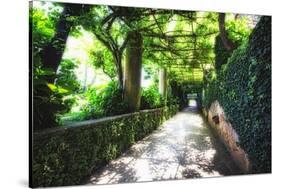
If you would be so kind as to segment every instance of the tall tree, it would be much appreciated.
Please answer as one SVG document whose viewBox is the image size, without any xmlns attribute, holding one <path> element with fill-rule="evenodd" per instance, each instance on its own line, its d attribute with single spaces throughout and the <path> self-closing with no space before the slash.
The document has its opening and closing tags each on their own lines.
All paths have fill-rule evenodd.
<svg viewBox="0 0 281 189">
<path fill-rule="evenodd" d="M 119 46 L 116 40 L 115 41 L 108 29 L 104 30 L 96 31 L 94 33 L 98 40 L 100 40 L 108 49 L 111 53 L 113 57 L 117 72 L 118 78 L 119 83 L 121 88 L 123 88 L 123 76 L 122 59 L 123 53 L 124 51 L 129 38 L 129 35 L 126 36 L 122 44 Z"/>
<path fill-rule="evenodd" d="M 219 13 L 219 24 L 220 36 L 223 43 L 226 49 L 230 51 L 236 48 L 236 46 L 234 42 L 230 39 L 229 38 L 227 34 L 227 32 L 225 28 L 225 13 Z"/>
<path fill-rule="evenodd" d="M 65 48 L 66 42 L 72 27 L 73 27 L 75 20 L 70 17 L 74 16 L 78 16 L 81 14 L 82 10 L 88 9 L 88 7 L 84 5 L 74 4 L 64 4 L 64 8 L 62 12 L 58 22 L 56 26 L 56 30 L 55 34 L 49 43 L 43 48 L 41 55 L 43 68 L 49 68 L 56 72 L 58 68 L 62 58 L 63 53 Z M 53 82 L 55 78 L 50 78 L 49 82 Z"/>
</svg>

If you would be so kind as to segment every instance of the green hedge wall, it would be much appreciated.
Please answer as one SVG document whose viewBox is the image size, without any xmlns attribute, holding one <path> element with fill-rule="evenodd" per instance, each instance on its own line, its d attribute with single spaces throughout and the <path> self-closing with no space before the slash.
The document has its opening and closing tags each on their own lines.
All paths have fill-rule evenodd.
<svg viewBox="0 0 281 189">
<path fill-rule="evenodd" d="M 98 120 L 86 121 L 71 126 L 45 130 L 34 134 L 33 143 L 32 187 L 74 185 L 83 183 L 87 177 L 91 175 L 92 171 L 103 165 L 109 161 L 117 157 L 136 141 L 141 139 L 160 126 L 163 121 L 175 114 L 178 110 L 178 106 L 174 105 L 169 107 L 151 110 L 146 110 L 130 114 L 126 114 Z"/>
<path fill-rule="evenodd" d="M 217 75 L 217 79 L 211 82 L 205 90 L 203 101 L 203 104 L 207 109 L 214 100 L 218 100 L 222 106 L 228 119 L 232 124 L 239 136 L 241 147 L 248 153 L 252 166 L 252 173 L 260 173 L 271 172 L 271 17 L 263 16 L 259 21 L 251 35 L 248 43 L 241 46 L 236 50 L 233 53 L 228 62 Z"/>
<path fill-rule="evenodd" d="M 216 70 L 220 70 L 222 66 L 222 65 L 226 64 L 228 59 L 231 55 L 232 54 L 232 50 L 227 50 L 224 46 L 220 35 L 217 35 L 215 39 L 215 50 L 214 48 L 215 56 L 215 68 Z"/>
</svg>

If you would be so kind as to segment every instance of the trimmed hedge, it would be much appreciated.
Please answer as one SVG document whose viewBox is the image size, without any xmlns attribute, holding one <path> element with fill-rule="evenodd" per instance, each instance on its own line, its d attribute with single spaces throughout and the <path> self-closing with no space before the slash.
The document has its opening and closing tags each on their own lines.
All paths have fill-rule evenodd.
<svg viewBox="0 0 281 189">
<path fill-rule="evenodd" d="M 203 101 L 203 104 L 207 109 L 214 100 L 218 100 L 224 109 L 226 116 L 235 129 L 239 136 L 241 147 L 248 153 L 252 166 L 252 173 L 260 173 L 271 172 L 271 17 L 264 16 L 256 26 L 250 37 L 248 44 L 244 44 L 234 51 L 228 62 L 217 75 L 217 79 L 211 82 L 205 90 Z"/>
<path fill-rule="evenodd" d="M 113 159 L 117 157 L 136 141 L 141 139 L 159 127 L 164 120 L 175 114 L 178 110 L 178 106 L 174 105 L 166 108 L 161 108 L 152 110 L 148 110 L 101 119 L 81 122 L 67 127 L 63 127 L 45 130 L 34 134 L 33 143 L 33 160 L 32 171 L 33 175 L 32 182 L 33 187 L 54 186 L 75 185 L 83 183 L 87 177 L 91 175 L 92 171 L 98 168 Z"/>
</svg>

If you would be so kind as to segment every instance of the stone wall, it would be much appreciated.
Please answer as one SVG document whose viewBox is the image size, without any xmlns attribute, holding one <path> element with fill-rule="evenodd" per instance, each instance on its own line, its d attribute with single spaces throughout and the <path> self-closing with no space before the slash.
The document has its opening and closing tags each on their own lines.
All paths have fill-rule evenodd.
<svg viewBox="0 0 281 189">
<path fill-rule="evenodd" d="M 32 172 L 32 187 L 47 187 L 54 186 L 77 185 L 82 184 L 87 177 L 95 170 L 111 160 L 119 156 L 133 144 L 149 134 L 159 127 L 165 119 L 167 119 L 173 115 L 178 111 L 178 106 L 174 105 L 168 107 L 142 111 L 94 120 L 78 122 L 67 126 L 48 129 L 33 133 L 32 166 L 31 170 Z"/>
<path fill-rule="evenodd" d="M 216 102 L 213 102 L 208 110 L 204 109 L 203 108 L 203 113 L 206 118 L 207 118 L 208 122 L 218 135 L 220 139 L 226 147 L 235 162 L 240 169 L 245 173 L 249 173 L 251 170 L 251 164 L 248 157 L 247 153 L 240 147 L 239 142 L 239 137 L 235 130 L 233 128 L 231 124 L 227 119 L 224 113 L 223 109 L 220 105 L 218 101 L 214 101 Z"/>
</svg>

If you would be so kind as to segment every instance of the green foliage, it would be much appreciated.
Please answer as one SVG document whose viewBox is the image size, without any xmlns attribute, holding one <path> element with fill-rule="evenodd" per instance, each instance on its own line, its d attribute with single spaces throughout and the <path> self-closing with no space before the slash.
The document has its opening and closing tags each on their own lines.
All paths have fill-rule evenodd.
<svg viewBox="0 0 281 189">
<path fill-rule="evenodd" d="M 73 112 L 69 112 L 60 116 L 60 120 L 62 124 L 63 125 L 67 125 L 72 122 L 75 121 L 82 121 L 88 119 L 89 116 L 87 112 L 85 111 L 75 111 Z"/>
<path fill-rule="evenodd" d="M 226 29 L 228 38 L 234 43 L 237 47 L 248 41 L 248 37 L 249 37 L 251 31 L 250 26 L 249 28 L 246 18 L 245 19 L 242 15 L 242 18 L 234 19 L 226 19 Z M 226 64 L 228 59 L 232 54 L 233 50 L 227 50 L 224 46 L 222 41 L 220 35 L 217 35 L 215 39 L 215 48 L 214 53 L 215 51 L 215 69 L 217 70 L 221 69 L 222 65 Z"/>
<path fill-rule="evenodd" d="M 82 16 L 61 15 L 59 6 L 53 3 L 52 10 L 46 11 L 35 8 L 30 9 L 30 31 L 32 31 L 34 68 L 33 77 L 33 114 L 35 131 L 59 125 L 57 116 L 67 112 L 70 118 L 65 121 L 92 119 L 128 113 L 128 103 L 123 100 L 121 88 L 115 80 L 101 88 L 91 88 L 84 92 L 80 92 L 80 86 L 74 73 L 76 65 L 72 60 L 63 60 L 60 64 L 59 72 L 55 73 L 47 69 L 42 69 L 39 55 L 55 34 L 63 33 L 63 27 L 55 27 L 60 16 L 67 17 L 64 23 L 68 26 L 73 24 L 70 35 L 77 38 L 84 34 L 86 30 L 95 34 L 93 49 L 85 48 L 87 52 L 91 51 L 90 63 L 95 68 L 99 68 L 113 80 L 118 76 L 116 66 L 122 67 L 124 46 L 129 32 L 133 30 L 140 31 L 144 34 L 143 49 L 143 65 L 150 77 L 157 81 L 155 67 L 168 66 L 169 70 L 170 89 L 168 95 L 167 106 L 179 104 L 182 109 L 186 104 L 185 94 L 197 92 L 202 88 L 203 69 L 210 67 L 214 57 L 213 47 L 216 39 L 215 46 L 217 77 L 210 73 L 206 78 L 207 82 L 203 94 L 203 106 L 208 107 L 215 100 L 219 100 L 225 109 L 226 115 L 237 131 L 240 137 L 241 146 L 247 151 L 252 162 L 254 172 L 269 172 L 271 168 L 271 68 L 271 37 L 268 30 L 271 26 L 267 17 L 263 17 L 250 38 L 249 45 L 242 46 L 233 53 L 225 51 L 220 40 L 212 35 L 218 33 L 217 20 L 217 13 L 187 12 L 172 10 L 157 10 L 120 7 L 98 6 L 91 6 L 90 10 L 83 12 Z M 163 108 L 163 100 L 155 86 L 148 89 L 143 90 L 141 98 L 141 109 L 161 108 L 156 110 L 149 110 L 121 116 L 112 120 L 98 121 L 91 125 L 76 127 L 65 127 L 42 131 L 34 135 L 33 186 L 56 186 L 76 184 L 81 184 L 86 177 L 91 174 L 92 170 L 115 158 L 136 141 L 144 137 L 158 127 L 162 121 L 176 113 L 178 106 Z M 239 45 L 248 40 L 249 30 L 244 19 L 235 20 L 226 21 L 226 28 L 229 38 Z M 69 112 L 71 105 L 81 103 L 82 111 L 78 112 Z M 54 40 L 52 44 L 56 50 L 63 51 L 64 47 L 59 40 Z M 172 37 L 176 35 L 186 35 L 190 37 Z M 55 83 L 49 83 L 51 78 L 55 78 Z M 191 85 L 190 81 L 199 83 Z M 84 41 L 90 36 L 85 35 Z M 228 59 L 228 64 L 224 66 Z"/>
<path fill-rule="evenodd" d="M 141 98 L 141 109 L 150 109 L 159 108 L 164 106 L 164 100 L 162 96 L 160 94 L 157 87 L 154 85 L 153 85 L 146 89 L 142 89 Z"/>
<path fill-rule="evenodd" d="M 129 113 L 128 103 L 122 98 L 122 92 L 117 81 L 112 81 L 106 85 L 98 87 L 92 87 L 88 89 L 85 92 L 78 95 L 74 95 L 75 99 L 75 104 L 81 108 L 77 111 L 68 113 L 61 116 L 62 123 L 66 123 L 74 121 L 80 121 L 90 119 L 95 119 L 99 118 L 104 117 Z M 141 109 L 150 109 L 159 108 L 164 106 L 164 101 L 162 96 L 160 95 L 156 86 L 152 86 L 147 89 L 143 89 L 141 100 Z M 169 96 L 168 105 L 174 105 L 178 103 L 177 98 L 173 96 Z"/>
<path fill-rule="evenodd" d="M 63 114 L 69 111 L 72 106 L 75 102 L 75 93 L 79 92 L 80 86 L 75 75 L 73 71 L 76 66 L 72 61 L 68 60 L 64 60 L 60 65 L 60 69 L 58 74 L 56 74 L 50 69 L 45 68 L 43 69 L 40 64 L 35 64 L 33 72 L 33 84 L 34 120 L 34 126 L 35 130 L 58 126 L 60 122 L 58 115 Z M 55 84 L 49 83 L 49 78 L 56 78 Z"/>
<path fill-rule="evenodd" d="M 181 84 L 183 89 L 185 92 L 185 94 L 200 93 L 201 93 L 202 89 L 203 85 L 202 87 L 202 82 L 191 82 L 185 81 L 187 82 L 184 82 Z"/>
<path fill-rule="evenodd" d="M 210 83 L 205 90 L 205 93 L 203 99 L 203 104 L 207 109 L 214 100 L 218 100 L 224 109 L 227 117 L 230 122 L 239 135 L 240 144 L 245 151 L 247 152 L 252 163 L 252 169 L 253 173 L 258 173 L 271 172 L 271 17 L 262 17 L 250 37 L 249 44 L 244 44 L 236 50 L 233 53 L 227 64 L 221 70 L 218 74 L 217 79 Z"/>
<path fill-rule="evenodd" d="M 80 184 L 96 169 L 111 160 L 117 157 L 131 145 L 144 137 L 160 126 L 163 121 L 176 113 L 178 109 L 178 106 L 170 106 L 172 107 L 148 111 L 143 111 L 116 118 L 109 120 L 97 122 L 89 125 L 65 128 L 59 128 L 56 130 L 47 130 L 34 135 L 34 146 L 33 151 L 34 155 L 32 172 L 33 176 L 32 183 L 33 187 L 73 185 Z"/>
<path fill-rule="evenodd" d="M 85 95 L 88 102 L 88 104 L 84 107 L 83 111 L 84 111 L 88 113 L 88 118 L 98 118 L 108 116 L 117 115 L 121 114 L 128 113 L 128 103 L 122 99 L 122 91 L 119 86 L 119 85 L 116 81 L 112 81 L 105 87 L 99 90 L 95 89 L 97 88 L 92 88 L 87 91 Z"/>
<path fill-rule="evenodd" d="M 225 48 L 221 39 L 220 35 L 218 35 L 217 37 L 216 35 L 215 42 L 215 69 L 218 70 L 220 69 L 222 65 L 226 64 L 229 57 L 231 56 L 232 52 L 233 51 L 228 50 Z"/>
<path fill-rule="evenodd" d="M 187 103 L 185 94 L 186 95 L 189 92 L 187 91 L 186 90 L 186 84 L 184 83 L 179 82 L 176 80 L 171 80 L 170 83 L 170 92 L 168 94 L 168 102 L 173 104 L 173 103 L 177 102 L 175 103 L 179 104 L 180 108 L 181 109 L 185 107 L 186 107 Z M 174 99 L 174 100 L 172 99 L 173 97 Z M 172 102 L 169 102 L 170 101 Z"/>
<path fill-rule="evenodd" d="M 248 20 L 247 20 L 245 16 L 241 15 L 236 19 L 226 19 L 226 24 L 225 22 L 227 33 L 228 31 L 228 37 L 238 45 L 241 44 L 245 41 L 247 41 L 249 36 L 252 31 L 252 30 L 249 26 Z"/>
<path fill-rule="evenodd" d="M 77 93 L 81 87 L 74 72 L 75 68 L 79 67 L 78 66 L 77 63 L 72 60 L 65 59 L 67 60 L 63 60 L 60 64 L 59 71 L 57 74 L 56 85 L 60 86 L 68 90 L 74 92 L 72 93 Z"/>
<path fill-rule="evenodd" d="M 167 106 L 172 106 L 173 105 L 180 104 L 180 101 L 178 97 L 176 96 L 174 96 L 170 93 L 168 93 L 167 98 Z"/>
<path fill-rule="evenodd" d="M 77 68 L 77 63 L 71 60 L 66 60 L 68 59 L 64 60 L 60 63 L 59 71 L 56 75 L 56 85 L 68 91 L 68 95 L 64 95 L 63 98 L 63 102 L 68 108 L 68 112 L 70 109 L 74 104 L 76 99 L 75 100 L 75 95 L 80 92 L 81 87 L 74 72 L 74 69 Z"/>
<path fill-rule="evenodd" d="M 54 73 L 53 70 L 46 68 L 42 68 L 40 53 L 42 53 L 43 48 L 50 42 L 55 33 L 55 26 L 59 18 L 61 10 L 62 10 L 60 6 L 56 4 L 52 4 L 47 11 L 41 8 L 33 7 L 29 10 L 30 12 L 29 16 L 30 24 L 30 32 L 32 32 L 32 42 L 33 64 L 33 120 L 34 120 L 33 124 L 35 130 L 43 129 L 56 126 L 60 123 L 56 114 L 61 114 L 67 112 L 73 103 L 73 99 L 65 98 L 65 96 L 69 95 L 75 90 L 77 90 L 78 85 L 74 78 L 75 76 L 73 73 L 74 65 L 66 61 L 61 63 L 61 70 L 59 74 Z M 54 84 L 49 81 L 53 79 L 57 79 L 57 83 Z M 70 86 L 75 87 L 71 88 Z"/>
<path fill-rule="evenodd" d="M 92 65 L 96 68 L 101 68 L 106 75 L 113 79 L 117 76 L 116 68 L 114 64 L 114 60 L 112 54 L 101 42 L 96 39 L 94 41 L 95 47 L 92 52 L 91 57 L 91 61 Z"/>
<path fill-rule="evenodd" d="M 118 83 L 119 82 L 113 81 L 115 82 L 110 82 L 106 88 L 100 93 L 102 98 L 101 104 L 101 108 L 103 109 L 105 115 L 108 116 L 116 115 L 120 114 L 127 113 L 128 109 L 128 103 L 123 100 L 122 95 L 122 91 Z"/>
<path fill-rule="evenodd" d="M 43 46 L 50 42 L 55 33 L 55 26 L 58 20 L 60 14 L 61 8 L 61 7 L 57 5 L 55 6 L 50 7 L 49 11 L 47 12 L 41 9 L 37 8 L 34 7 L 29 10 L 29 18 L 30 30 L 32 33 L 32 37 L 33 53 L 35 54 L 39 53 L 42 49 Z"/>
<path fill-rule="evenodd" d="M 216 80 L 212 80 L 214 81 L 209 81 L 208 85 L 202 90 L 202 106 L 206 108 L 209 108 L 214 101 L 218 99 L 218 95 L 221 94 L 217 91 L 219 90 L 218 83 L 218 81 Z"/>
<path fill-rule="evenodd" d="M 33 113 L 33 120 L 34 120 L 33 124 L 35 130 L 53 127 L 58 125 L 58 121 L 55 113 L 62 113 L 67 111 L 69 107 L 66 105 L 62 99 L 63 95 L 68 92 L 67 90 L 55 85 L 48 83 L 48 78 L 54 77 L 53 71 L 46 69 L 42 69 L 39 65 L 35 65 L 33 72 L 34 77 L 33 78 L 33 106 L 34 104 Z"/>
</svg>

